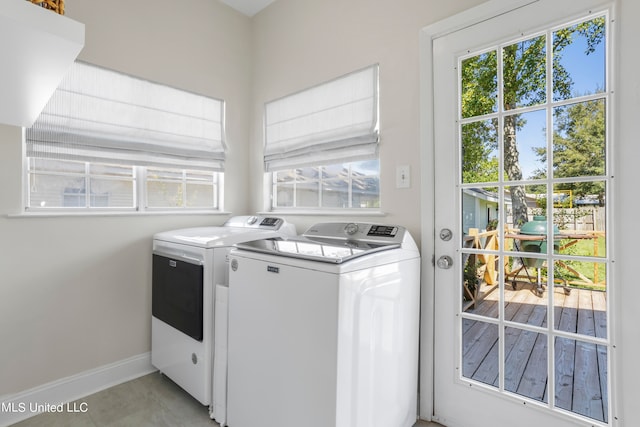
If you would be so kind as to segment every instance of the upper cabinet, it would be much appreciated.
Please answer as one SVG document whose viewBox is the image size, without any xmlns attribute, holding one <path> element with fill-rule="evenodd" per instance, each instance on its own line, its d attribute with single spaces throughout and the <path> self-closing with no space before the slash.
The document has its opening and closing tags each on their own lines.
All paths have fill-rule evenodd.
<svg viewBox="0 0 640 427">
<path fill-rule="evenodd" d="M 84 46 L 85 25 L 24 0 L 0 0 L 0 39 L 4 40 L 0 47 L 0 58 L 2 65 L 0 69 L 0 123 L 25 127 L 31 126 Z"/>
</svg>

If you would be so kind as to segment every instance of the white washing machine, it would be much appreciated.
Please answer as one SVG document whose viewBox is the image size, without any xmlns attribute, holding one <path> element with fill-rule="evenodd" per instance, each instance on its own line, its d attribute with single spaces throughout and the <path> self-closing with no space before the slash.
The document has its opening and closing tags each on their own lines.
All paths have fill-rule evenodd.
<svg viewBox="0 0 640 427">
<path fill-rule="evenodd" d="M 152 304 L 152 364 L 204 405 L 210 405 L 211 416 L 224 422 L 226 415 L 226 339 L 227 327 L 226 306 L 228 286 L 228 254 L 234 244 L 248 240 L 287 235 L 295 235 L 295 227 L 278 217 L 239 216 L 229 219 L 223 226 L 191 228 L 169 231 L 156 234 L 153 241 Z"/>
<path fill-rule="evenodd" d="M 399 226 L 352 223 L 321 223 L 312 227 L 301 236 L 290 238 L 269 238 L 237 244 L 230 254 L 229 293 L 229 326 L 228 419 L 230 427 L 332 427 L 412 427 L 417 417 L 419 298 L 420 255 L 417 246 L 407 230 Z"/>
</svg>

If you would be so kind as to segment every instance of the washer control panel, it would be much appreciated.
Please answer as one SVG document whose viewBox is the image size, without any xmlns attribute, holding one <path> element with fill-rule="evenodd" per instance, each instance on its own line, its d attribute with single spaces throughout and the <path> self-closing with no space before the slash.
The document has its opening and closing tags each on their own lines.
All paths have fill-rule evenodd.
<svg viewBox="0 0 640 427">
<path fill-rule="evenodd" d="M 401 243 L 403 239 L 405 231 L 404 227 L 393 225 L 362 223 L 353 223 L 322 223 L 316 224 L 309 228 L 303 235 L 307 237 L 333 239 L 343 239 L 357 241 L 376 243 Z"/>
<path fill-rule="evenodd" d="M 398 227 L 396 226 L 376 225 L 372 225 L 369 229 L 367 236 L 378 236 L 391 237 L 395 237 L 398 232 Z"/>
</svg>

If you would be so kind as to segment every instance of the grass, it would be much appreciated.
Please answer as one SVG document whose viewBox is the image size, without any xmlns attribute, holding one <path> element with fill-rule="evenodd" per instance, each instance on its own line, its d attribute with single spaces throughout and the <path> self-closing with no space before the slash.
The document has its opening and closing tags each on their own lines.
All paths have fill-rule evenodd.
<svg viewBox="0 0 640 427">
<path fill-rule="evenodd" d="M 606 254 L 606 241 L 605 237 L 599 237 L 596 239 L 579 239 L 572 245 L 560 250 L 559 255 L 589 257 L 593 257 L 594 261 L 589 262 L 566 259 L 557 260 L 564 264 L 567 268 L 560 264 L 556 263 L 555 278 L 565 280 L 568 285 L 572 287 L 591 290 L 604 291 L 606 286 L 606 264 L 600 261 Z M 572 239 L 563 239 L 560 243 L 561 247 L 572 242 Z M 547 269 L 543 268 L 541 272 L 543 276 L 547 276 Z"/>
<path fill-rule="evenodd" d="M 596 239 L 584 239 L 578 240 L 576 244 L 568 247 L 560 252 L 559 254 L 575 256 L 594 257 L 594 262 L 589 262 L 569 260 L 565 260 L 562 262 L 580 274 L 579 275 L 565 268 L 561 265 L 557 265 L 556 272 L 556 276 L 567 280 L 571 286 L 587 289 L 598 290 L 603 290 L 606 285 L 606 264 L 601 262 L 595 262 L 606 255 L 606 242 L 605 237 L 599 237 Z M 562 240 L 561 245 L 569 243 L 569 240 Z M 585 277 L 588 281 L 584 281 Z"/>
</svg>

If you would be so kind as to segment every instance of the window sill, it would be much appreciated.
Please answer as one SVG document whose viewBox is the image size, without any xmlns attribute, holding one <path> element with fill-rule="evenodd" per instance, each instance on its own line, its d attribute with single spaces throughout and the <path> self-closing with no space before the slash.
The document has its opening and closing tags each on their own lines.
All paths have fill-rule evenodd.
<svg viewBox="0 0 640 427">
<path fill-rule="evenodd" d="M 170 211 L 135 211 L 121 211 L 117 212 L 103 211 L 81 211 L 76 212 L 60 211 L 32 211 L 15 214 L 7 214 L 6 218 L 38 218 L 61 217 L 125 217 L 154 216 L 198 215 L 230 215 L 231 212 L 222 211 L 200 210 Z"/>
<path fill-rule="evenodd" d="M 347 216 L 370 217 L 382 217 L 387 215 L 386 213 L 378 210 L 362 210 L 354 209 L 332 210 L 298 210 L 276 209 L 268 211 L 258 212 L 256 213 L 260 215 L 272 215 L 305 216 L 339 216 L 343 217 Z"/>
</svg>

